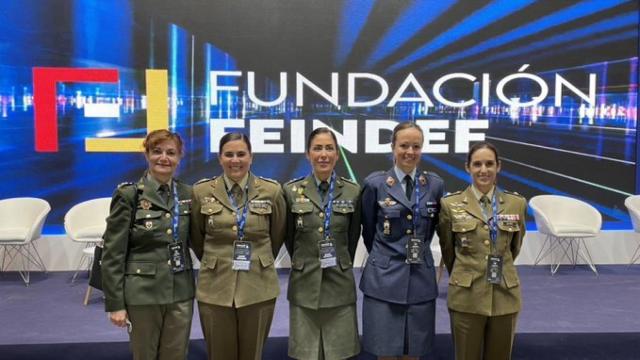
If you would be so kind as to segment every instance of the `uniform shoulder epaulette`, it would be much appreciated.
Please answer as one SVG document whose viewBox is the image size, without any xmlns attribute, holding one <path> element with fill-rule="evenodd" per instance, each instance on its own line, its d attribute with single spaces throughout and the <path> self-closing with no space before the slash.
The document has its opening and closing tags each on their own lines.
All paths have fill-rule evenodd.
<svg viewBox="0 0 640 360">
<path fill-rule="evenodd" d="M 443 198 L 450 197 L 448 196 L 458 195 L 462 193 L 464 191 L 460 190 L 459 191 L 447 193 L 448 194 L 443 195 Z"/>
<path fill-rule="evenodd" d="M 213 177 L 211 178 L 204 178 L 198 181 L 193 185 L 195 185 L 206 182 L 212 180 L 213 180 L 217 177 Z"/>
<path fill-rule="evenodd" d="M 133 182 L 123 182 L 119 184 L 118 185 L 117 187 L 119 188 L 127 186 L 135 185 L 135 183 Z"/>
<path fill-rule="evenodd" d="M 356 184 L 358 183 L 350 178 L 348 178 L 341 176 L 340 177 L 341 180 L 354 185 L 358 185 Z"/>
<path fill-rule="evenodd" d="M 279 184 L 276 180 L 269 178 L 268 178 L 261 176 L 257 176 L 261 179 L 272 183 L 277 185 Z"/>
<path fill-rule="evenodd" d="M 502 189 L 502 191 L 506 194 L 507 194 L 515 196 L 524 198 L 524 196 L 514 191 L 510 191 Z"/>
<path fill-rule="evenodd" d="M 285 183 L 285 185 L 289 184 L 303 180 L 306 176 L 300 176 L 302 177 L 295 178 L 290 180 Z"/>
</svg>

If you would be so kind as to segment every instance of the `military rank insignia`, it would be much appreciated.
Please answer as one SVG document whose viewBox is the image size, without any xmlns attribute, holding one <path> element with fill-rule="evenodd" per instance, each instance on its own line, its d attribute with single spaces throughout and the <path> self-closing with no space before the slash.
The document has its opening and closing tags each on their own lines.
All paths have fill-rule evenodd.
<svg viewBox="0 0 640 360">
<path fill-rule="evenodd" d="M 424 175 L 420 175 L 418 179 L 421 185 L 424 186 L 427 184 L 427 181 L 425 176 Z"/>
<path fill-rule="evenodd" d="M 386 180 L 387 185 L 391 187 L 392 186 L 395 184 L 395 179 L 391 176 L 389 176 Z"/>
<path fill-rule="evenodd" d="M 148 231 L 149 230 L 153 227 L 153 222 L 151 221 L 146 221 L 145 223 L 145 227 Z"/>
</svg>

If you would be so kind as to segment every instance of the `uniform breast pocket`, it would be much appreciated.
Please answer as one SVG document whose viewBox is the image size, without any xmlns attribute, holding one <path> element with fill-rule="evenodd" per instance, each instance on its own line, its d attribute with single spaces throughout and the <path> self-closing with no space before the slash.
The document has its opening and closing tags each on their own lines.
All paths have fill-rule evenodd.
<svg viewBox="0 0 640 360">
<path fill-rule="evenodd" d="M 216 228 L 222 228 L 221 224 L 219 224 L 217 220 L 222 211 L 223 206 L 219 203 L 204 203 L 201 207 L 200 212 L 202 216 L 206 219 L 207 228 L 211 231 Z"/>
<path fill-rule="evenodd" d="M 352 202 L 349 202 L 337 200 L 333 204 L 331 224 L 331 229 L 335 232 L 344 232 L 348 230 L 351 216 L 355 212 L 355 207 Z"/>
<path fill-rule="evenodd" d="M 146 233 L 150 233 L 159 228 L 161 224 L 163 211 L 147 210 L 136 210 L 135 219 L 134 231 L 145 234 Z"/>
<path fill-rule="evenodd" d="M 297 231 L 306 232 L 311 230 L 311 226 L 304 226 L 310 224 L 311 219 L 308 217 L 312 215 L 314 209 L 314 205 L 308 201 L 304 203 L 295 203 L 291 205 L 290 211 L 294 219 L 296 228 Z"/>
<path fill-rule="evenodd" d="M 477 226 L 477 223 L 472 220 L 470 221 L 456 221 L 452 222 L 452 229 L 451 229 L 455 236 L 456 242 L 456 246 L 460 247 L 463 252 L 469 253 L 473 253 L 473 233 Z"/>
<path fill-rule="evenodd" d="M 385 207 L 381 207 L 379 212 L 378 223 L 379 231 L 386 237 L 394 238 L 398 238 L 402 236 L 403 225 L 401 219 L 401 206 L 389 206 Z"/>
<path fill-rule="evenodd" d="M 248 204 L 250 215 L 251 219 L 247 218 L 247 231 L 269 232 L 270 216 L 272 212 L 272 204 L 270 200 L 251 200 Z"/>
<path fill-rule="evenodd" d="M 497 226 L 499 230 L 499 237 L 502 237 L 506 235 L 507 239 L 505 241 L 501 241 L 502 247 L 502 251 L 506 250 L 506 249 L 510 244 L 510 240 L 513 239 L 514 235 L 520 231 L 520 224 L 516 221 L 497 221 Z"/>
</svg>

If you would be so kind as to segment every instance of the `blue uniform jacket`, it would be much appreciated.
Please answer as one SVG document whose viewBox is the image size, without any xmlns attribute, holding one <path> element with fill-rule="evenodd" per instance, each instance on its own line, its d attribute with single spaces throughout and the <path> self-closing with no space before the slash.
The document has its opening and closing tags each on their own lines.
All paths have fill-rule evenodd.
<svg viewBox="0 0 640 360">
<path fill-rule="evenodd" d="M 440 200 L 444 192 L 444 182 L 439 176 L 431 172 L 416 171 L 416 186 L 419 186 L 420 194 L 416 235 L 414 235 L 412 206 L 415 200 L 415 191 L 410 202 L 407 198 L 399 180 L 392 169 L 386 172 L 380 171 L 369 175 L 365 180 L 361 198 L 362 208 L 363 241 L 369 253 L 359 287 L 365 295 L 381 300 L 401 304 L 414 304 L 436 299 L 438 292 L 435 277 L 433 257 L 430 250 L 430 245 L 438 219 Z M 406 264 L 406 247 L 410 237 L 416 237 L 424 241 L 424 264 Z"/>
</svg>

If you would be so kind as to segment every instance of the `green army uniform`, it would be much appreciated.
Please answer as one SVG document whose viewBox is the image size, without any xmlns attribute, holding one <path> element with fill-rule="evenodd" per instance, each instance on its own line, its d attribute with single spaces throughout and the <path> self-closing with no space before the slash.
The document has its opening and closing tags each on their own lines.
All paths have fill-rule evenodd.
<svg viewBox="0 0 640 360">
<path fill-rule="evenodd" d="M 478 198 L 480 193 L 471 186 L 465 190 L 454 193 L 442 198 L 438 230 L 443 260 L 450 274 L 448 293 L 448 307 L 450 311 L 453 337 L 456 351 L 456 359 L 510 359 L 517 316 L 521 308 L 521 297 L 520 282 L 514 262 L 520 251 L 525 232 L 526 200 L 520 195 L 495 188 L 497 214 L 492 215 L 497 227 L 497 235 L 495 247 L 490 239 L 490 223 L 486 220 Z M 488 260 L 491 255 L 499 255 L 502 259 L 502 276 L 499 284 L 492 284 L 487 280 Z M 490 202 L 487 209 L 492 209 Z"/>
<path fill-rule="evenodd" d="M 353 261 L 357 244 L 361 233 L 360 214 L 360 187 L 355 183 L 344 178 L 336 178 L 333 195 L 331 217 L 329 226 L 331 238 L 335 246 L 337 261 L 336 267 L 321 268 L 320 259 L 319 242 L 325 239 L 324 229 L 325 211 L 330 195 L 320 196 L 317 179 L 312 175 L 303 178 L 292 180 L 283 186 L 287 209 L 287 233 L 285 244 L 292 260 L 287 296 L 290 303 L 290 317 L 289 356 L 300 359 L 344 359 L 357 355 L 360 351 L 357 324 L 356 305 L 356 291 L 353 273 Z"/>
<path fill-rule="evenodd" d="M 243 239 L 251 243 L 250 267 L 248 271 L 232 270 L 234 243 L 238 239 L 237 212 L 229 197 L 223 176 L 197 183 L 194 187 L 192 206 L 192 248 L 201 262 L 196 293 L 200 311 L 200 318 L 210 359 L 259 359 L 271 324 L 275 302 L 280 290 L 274 260 L 284 240 L 286 207 L 280 185 L 275 181 L 258 177 L 250 173 L 242 182 L 246 181 L 247 189 L 237 211 L 242 213 L 246 203 L 248 207 Z"/>
<path fill-rule="evenodd" d="M 175 199 L 169 186 L 168 202 L 160 196 L 158 182 L 149 176 L 144 176 L 136 184 L 130 183 L 119 186 L 113 195 L 104 238 L 104 247 L 102 261 L 103 289 L 105 297 L 105 308 L 108 313 L 125 309 L 132 324 L 130 336 L 131 346 L 135 359 L 185 359 L 187 354 L 193 307 L 194 283 L 191 260 L 188 250 L 192 187 L 173 179 L 178 197 L 177 212 L 179 241 L 183 243 L 185 267 L 184 271 L 174 273 L 170 264 L 169 245 L 174 242 L 173 229 Z"/>
</svg>

